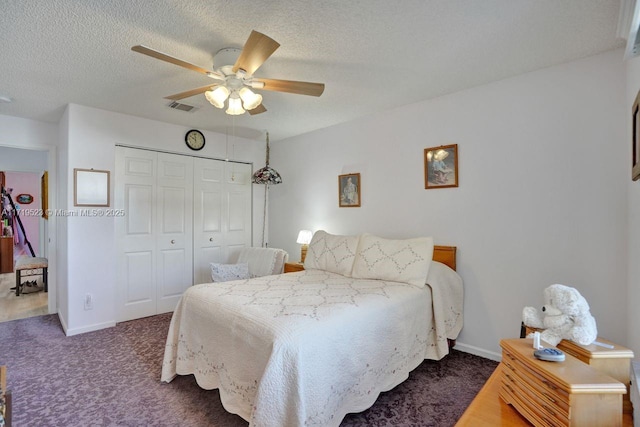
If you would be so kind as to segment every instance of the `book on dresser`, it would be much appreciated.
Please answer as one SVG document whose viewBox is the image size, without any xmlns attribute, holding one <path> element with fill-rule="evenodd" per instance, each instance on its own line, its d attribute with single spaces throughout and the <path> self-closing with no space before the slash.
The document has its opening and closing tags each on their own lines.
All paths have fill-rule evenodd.
<svg viewBox="0 0 640 427">
<path fill-rule="evenodd" d="M 500 343 L 502 350 L 502 361 L 499 366 L 501 378 L 500 398 L 515 409 L 535 426 L 563 426 L 584 427 L 623 426 L 622 396 L 627 392 L 624 384 L 567 353 L 563 362 L 544 361 L 534 358 L 533 339 L 503 339 Z"/>
</svg>

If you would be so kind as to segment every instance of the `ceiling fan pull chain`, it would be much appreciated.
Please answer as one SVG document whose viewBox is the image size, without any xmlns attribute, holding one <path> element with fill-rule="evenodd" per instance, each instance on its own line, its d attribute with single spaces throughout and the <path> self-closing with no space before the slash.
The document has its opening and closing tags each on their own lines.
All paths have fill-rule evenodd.
<svg viewBox="0 0 640 427">
<path fill-rule="evenodd" d="M 269 164 L 269 156 L 270 152 L 269 139 L 269 133 L 267 130 L 266 137 L 266 165 L 268 168 Z"/>
</svg>

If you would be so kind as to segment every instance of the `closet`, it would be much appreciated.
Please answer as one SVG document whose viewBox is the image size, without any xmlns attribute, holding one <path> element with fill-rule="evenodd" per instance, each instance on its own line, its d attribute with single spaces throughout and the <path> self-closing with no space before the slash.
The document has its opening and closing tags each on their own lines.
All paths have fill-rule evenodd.
<svg viewBox="0 0 640 427">
<path fill-rule="evenodd" d="M 114 208 L 124 214 L 116 218 L 116 231 L 118 262 L 118 320 L 123 321 L 173 311 L 182 293 L 192 284 L 211 282 L 209 262 L 231 262 L 243 247 L 251 246 L 251 165 L 247 164 L 116 146 L 116 175 Z"/>
</svg>

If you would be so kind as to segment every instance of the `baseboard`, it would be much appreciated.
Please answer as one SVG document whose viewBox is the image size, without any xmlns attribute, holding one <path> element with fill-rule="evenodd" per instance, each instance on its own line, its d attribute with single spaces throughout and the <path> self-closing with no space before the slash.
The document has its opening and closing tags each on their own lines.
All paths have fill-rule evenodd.
<svg viewBox="0 0 640 427">
<path fill-rule="evenodd" d="M 484 349 L 469 345 L 463 343 L 457 340 L 454 349 L 457 350 L 468 353 L 488 359 L 493 360 L 499 362 L 501 361 L 501 354 L 489 351 Z"/>
<path fill-rule="evenodd" d="M 116 321 L 107 322 L 90 325 L 84 327 L 72 329 L 68 329 L 63 326 L 66 335 L 71 336 L 80 334 L 99 330 L 116 326 Z"/>
<path fill-rule="evenodd" d="M 67 332 L 68 327 L 67 326 L 64 319 L 63 318 L 60 314 L 60 312 L 57 313 L 57 314 L 62 327 L 65 334 L 66 335 L 68 335 Z"/>
</svg>

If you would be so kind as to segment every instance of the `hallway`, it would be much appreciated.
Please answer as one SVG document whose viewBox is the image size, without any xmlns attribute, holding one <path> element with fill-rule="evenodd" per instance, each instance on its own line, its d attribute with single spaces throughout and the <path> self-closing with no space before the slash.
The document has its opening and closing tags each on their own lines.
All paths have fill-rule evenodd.
<svg viewBox="0 0 640 427">
<path fill-rule="evenodd" d="M 15 273 L 7 273 L 5 274 L 0 274 L 0 322 L 36 316 L 43 315 L 48 313 L 48 293 L 43 292 L 27 293 L 16 296 L 14 290 L 9 289 L 15 286 Z M 41 279 L 38 279 L 38 285 L 41 285 Z"/>
</svg>

